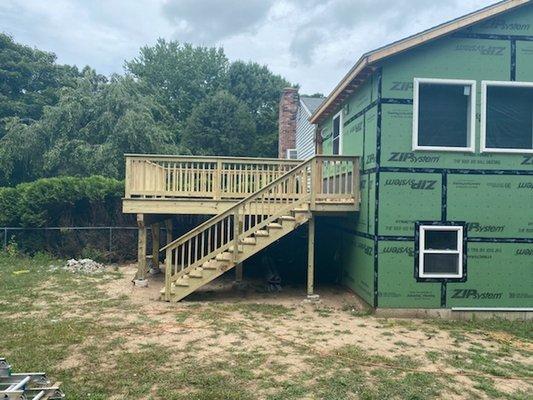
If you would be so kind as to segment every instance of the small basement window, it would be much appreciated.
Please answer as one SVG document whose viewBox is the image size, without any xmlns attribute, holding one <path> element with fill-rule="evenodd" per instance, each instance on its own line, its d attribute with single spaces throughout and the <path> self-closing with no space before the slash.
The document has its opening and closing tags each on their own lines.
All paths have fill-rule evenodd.
<svg viewBox="0 0 533 400">
<path fill-rule="evenodd" d="M 419 233 L 419 278 L 463 278 L 463 226 L 445 226 L 421 225 Z"/>
<path fill-rule="evenodd" d="M 415 78 L 414 83 L 413 118 L 413 150 L 448 151 L 474 151 L 475 136 L 475 126 L 476 82 L 467 80 L 425 79 Z"/>
<path fill-rule="evenodd" d="M 342 154 L 342 111 L 333 117 L 333 121 L 332 144 L 332 155 L 338 155 Z"/>
<path fill-rule="evenodd" d="M 481 151 L 513 153 L 533 153 L 533 82 L 500 82 L 484 81 L 482 85 L 481 138 Z"/>
</svg>

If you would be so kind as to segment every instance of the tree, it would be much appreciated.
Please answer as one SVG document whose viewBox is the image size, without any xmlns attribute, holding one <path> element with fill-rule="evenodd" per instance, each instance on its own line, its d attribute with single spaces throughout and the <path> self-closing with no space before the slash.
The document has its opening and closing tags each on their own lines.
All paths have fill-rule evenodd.
<svg viewBox="0 0 533 400">
<path fill-rule="evenodd" d="M 248 107 L 234 96 L 226 91 L 219 91 L 214 95 L 207 98 L 194 109 L 186 122 L 182 138 L 182 143 L 192 154 L 211 155 L 246 156 L 250 155 L 250 149 L 256 139 L 255 123 Z"/>
<path fill-rule="evenodd" d="M 146 46 L 141 48 L 139 57 L 125 63 L 126 70 L 153 91 L 157 100 L 167 108 L 178 122 L 183 122 L 190 114 L 195 105 L 206 97 L 225 87 L 228 61 L 222 48 L 194 46 L 188 43 L 184 44 L 174 41 L 167 41 L 163 39 L 159 39 L 153 47 Z"/>
<path fill-rule="evenodd" d="M 56 58 L 55 54 L 41 51 L 16 43 L 10 36 L 0 33 L 0 139 L 5 133 L 5 127 L 10 117 L 17 117 L 20 122 L 27 123 L 37 120 L 41 117 L 43 108 L 54 104 L 58 101 L 60 88 L 73 85 L 79 74 L 77 67 L 55 64 Z"/>
<path fill-rule="evenodd" d="M 173 129 L 173 119 L 166 110 L 150 95 L 143 92 L 143 88 L 130 77 L 113 76 L 109 82 L 103 77 L 92 70 L 86 69 L 83 77 L 78 79 L 74 88 L 64 88 L 56 105 L 45 109 L 40 120 L 28 126 L 16 120 L 12 120 L 7 133 L 0 143 L 0 166 L 4 176 L 0 178 L 0 183 L 13 184 L 38 178 L 62 175 L 85 176 L 96 174 L 117 178 L 123 177 L 124 166 L 123 153 L 176 153 Z"/>
<path fill-rule="evenodd" d="M 275 157 L 277 153 L 278 129 L 278 119 L 279 101 L 283 88 L 291 86 L 290 83 L 278 75 L 273 74 L 267 67 L 251 62 L 247 63 L 240 61 L 236 61 L 230 65 L 228 73 L 228 91 L 248 106 L 256 125 L 257 135 L 252 147 L 249 151 L 248 155 L 255 156 L 266 156 Z"/>
</svg>

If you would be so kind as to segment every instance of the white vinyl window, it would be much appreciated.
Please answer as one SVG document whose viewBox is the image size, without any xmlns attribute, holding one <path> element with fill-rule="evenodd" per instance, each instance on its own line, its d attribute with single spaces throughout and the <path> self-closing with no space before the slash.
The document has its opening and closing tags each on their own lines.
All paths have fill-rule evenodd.
<svg viewBox="0 0 533 400">
<path fill-rule="evenodd" d="M 332 155 L 342 155 L 342 111 L 333 117 L 332 143 Z"/>
<path fill-rule="evenodd" d="M 481 152 L 514 153 L 533 153 L 533 82 L 507 82 L 482 81 L 481 114 Z"/>
<path fill-rule="evenodd" d="M 446 151 L 475 152 L 475 134 L 476 120 L 475 116 L 476 94 L 476 81 L 468 80 L 414 78 L 413 116 L 413 150 Z"/>
<path fill-rule="evenodd" d="M 295 149 L 287 149 L 286 154 L 286 158 L 289 159 L 297 159 L 297 150 Z"/>
<path fill-rule="evenodd" d="M 445 226 L 421 225 L 419 233 L 419 278 L 463 278 L 463 226 Z"/>
</svg>

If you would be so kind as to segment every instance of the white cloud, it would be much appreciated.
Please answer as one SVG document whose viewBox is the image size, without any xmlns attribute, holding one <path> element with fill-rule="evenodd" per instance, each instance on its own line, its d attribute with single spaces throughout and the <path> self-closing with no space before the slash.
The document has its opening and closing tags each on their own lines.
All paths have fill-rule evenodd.
<svg viewBox="0 0 533 400">
<path fill-rule="evenodd" d="M 1 0 L 0 5 L 0 29 L 14 36 L 17 41 L 56 53 L 60 62 L 83 66 L 88 64 L 103 73 L 122 72 L 123 60 L 135 57 L 141 46 L 154 43 L 157 37 L 193 42 L 197 44 L 213 44 L 222 45 L 230 59 L 252 60 L 269 66 L 273 71 L 302 86 L 302 91 L 309 93 L 319 91 L 328 93 L 360 56 L 365 52 L 490 4 L 493 0 L 337 0 L 140 0 L 134 2 L 126 0 L 49 0 Z"/>
</svg>

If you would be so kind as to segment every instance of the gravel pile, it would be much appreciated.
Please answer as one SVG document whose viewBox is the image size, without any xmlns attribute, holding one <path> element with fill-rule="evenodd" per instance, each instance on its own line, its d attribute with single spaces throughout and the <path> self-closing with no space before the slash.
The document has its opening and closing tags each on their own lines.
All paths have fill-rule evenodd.
<svg viewBox="0 0 533 400">
<path fill-rule="evenodd" d="M 80 260 L 73 259 L 69 259 L 63 269 L 75 273 L 93 273 L 102 272 L 105 270 L 106 266 L 95 261 L 91 259 L 78 259 Z"/>
</svg>

